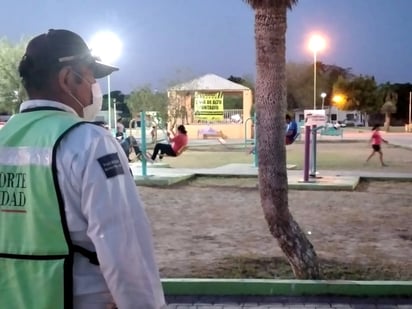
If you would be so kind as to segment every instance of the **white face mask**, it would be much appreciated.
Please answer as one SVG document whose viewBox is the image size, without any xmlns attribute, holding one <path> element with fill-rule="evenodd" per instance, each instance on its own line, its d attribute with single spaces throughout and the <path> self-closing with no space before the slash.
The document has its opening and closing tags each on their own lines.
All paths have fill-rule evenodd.
<svg viewBox="0 0 412 309">
<path fill-rule="evenodd" d="M 84 106 L 70 91 L 69 95 L 82 107 L 83 111 L 83 118 L 87 121 L 94 121 L 99 111 L 101 110 L 102 106 L 102 101 L 103 99 L 101 90 L 100 85 L 96 82 L 92 84 L 91 83 L 92 100 L 92 104 L 91 104 Z M 77 74 L 80 77 L 84 80 L 84 78 Z"/>
<path fill-rule="evenodd" d="M 96 82 L 91 85 L 92 97 L 92 104 L 83 107 L 83 118 L 88 121 L 93 121 L 102 107 L 102 94 L 100 86 L 97 82 Z"/>
</svg>

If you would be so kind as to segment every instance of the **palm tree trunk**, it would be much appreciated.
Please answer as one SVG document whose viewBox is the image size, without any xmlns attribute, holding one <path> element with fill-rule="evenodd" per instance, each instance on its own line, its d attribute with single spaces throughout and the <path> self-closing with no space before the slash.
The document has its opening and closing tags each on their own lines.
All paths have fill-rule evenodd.
<svg viewBox="0 0 412 309">
<path fill-rule="evenodd" d="M 286 164 L 285 133 L 286 91 L 285 44 L 286 22 L 286 6 L 279 5 L 274 8 L 255 8 L 255 29 L 257 72 L 256 93 L 257 131 L 257 139 L 259 167 L 259 183 L 262 208 L 271 233 L 277 240 L 292 267 L 295 277 L 303 279 L 314 279 L 319 278 L 319 270 L 317 256 L 312 245 L 293 218 L 288 208 L 288 186 Z"/>
<path fill-rule="evenodd" d="M 389 132 L 390 126 L 390 122 L 391 114 L 390 112 L 386 112 L 385 114 L 385 118 L 384 129 L 386 132 Z"/>
</svg>

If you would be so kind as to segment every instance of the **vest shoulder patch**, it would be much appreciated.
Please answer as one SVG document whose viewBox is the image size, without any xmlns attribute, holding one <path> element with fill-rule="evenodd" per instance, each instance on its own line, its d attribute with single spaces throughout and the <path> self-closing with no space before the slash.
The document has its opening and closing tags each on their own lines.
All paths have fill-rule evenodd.
<svg viewBox="0 0 412 309">
<path fill-rule="evenodd" d="M 117 153 L 113 153 L 104 156 L 97 159 L 107 178 L 111 178 L 120 175 L 124 174 L 124 170 L 121 162 L 119 157 Z"/>
</svg>

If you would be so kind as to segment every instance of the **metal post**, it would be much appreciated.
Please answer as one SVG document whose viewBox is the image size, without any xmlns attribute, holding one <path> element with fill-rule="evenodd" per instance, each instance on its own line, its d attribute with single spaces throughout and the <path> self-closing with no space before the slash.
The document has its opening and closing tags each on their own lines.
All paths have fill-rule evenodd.
<svg viewBox="0 0 412 309">
<path fill-rule="evenodd" d="M 409 92 L 409 123 L 408 132 L 410 131 L 411 121 L 411 113 L 412 97 L 412 92 Z"/>
<path fill-rule="evenodd" d="M 116 106 L 116 102 L 115 99 L 113 103 L 114 115 L 114 121 L 115 131 L 117 131 L 117 115 Z"/>
<path fill-rule="evenodd" d="M 248 134 L 247 129 L 247 125 L 248 121 L 252 121 L 253 123 L 253 119 L 254 118 L 250 117 L 246 119 L 244 125 L 244 147 L 246 148 L 248 146 L 247 141 L 248 140 L 247 135 Z"/>
<path fill-rule="evenodd" d="M 305 126 L 305 138 L 304 157 L 304 182 L 308 182 L 309 180 L 309 168 L 310 150 L 310 130 L 311 132 L 310 126 Z"/>
<path fill-rule="evenodd" d="M 257 126 L 256 117 L 256 113 L 255 113 L 253 118 L 254 126 L 254 145 L 255 149 L 254 154 L 254 166 L 257 167 L 258 167 L 258 153 L 257 136 Z"/>
<path fill-rule="evenodd" d="M 107 78 L 108 97 L 108 119 L 109 131 L 113 134 L 112 128 L 111 115 L 111 96 L 110 91 L 111 93 L 110 84 L 110 75 L 108 75 Z"/>
<path fill-rule="evenodd" d="M 146 116 L 144 111 L 142 112 L 140 112 L 141 130 L 141 150 L 143 155 L 142 156 L 142 176 L 147 176 L 147 164 L 146 155 L 147 151 L 146 146 L 146 127 L 145 122 Z"/>
<path fill-rule="evenodd" d="M 316 154 L 317 134 L 316 125 L 313 125 L 312 127 L 312 131 L 311 150 L 311 169 L 310 176 L 312 177 L 316 177 Z"/>
<path fill-rule="evenodd" d="M 314 54 L 314 101 L 314 105 L 313 109 L 316 110 L 316 63 L 317 59 L 316 55 L 317 53 L 315 49 Z"/>
</svg>

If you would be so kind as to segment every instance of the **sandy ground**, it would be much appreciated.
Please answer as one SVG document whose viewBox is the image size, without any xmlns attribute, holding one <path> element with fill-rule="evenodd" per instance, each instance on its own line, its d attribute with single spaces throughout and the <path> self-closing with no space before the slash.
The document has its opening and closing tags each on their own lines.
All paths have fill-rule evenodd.
<svg viewBox="0 0 412 309">
<path fill-rule="evenodd" d="M 187 185 L 165 189 L 142 187 L 138 189 L 141 195 L 151 222 L 155 239 L 155 249 L 162 277 L 195 277 L 199 269 L 205 268 L 213 272 L 213 267 L 227 257 L 248 256 L 263 258 L 283 256 L 276 242 L 269 233 L 259 202 L 259 197 L 255 179 L 199 179 Z M 318 256 L 322 259 L 345 263 L 355 263 L 363 265 L 396 265 L 399 272 L 412 280 L 412 187 L 410 183 L 376 182 L 362 185 L 358 192 L 329 192 L 289 191 L 290 210 L 315 247 Z"/>
</svg>

